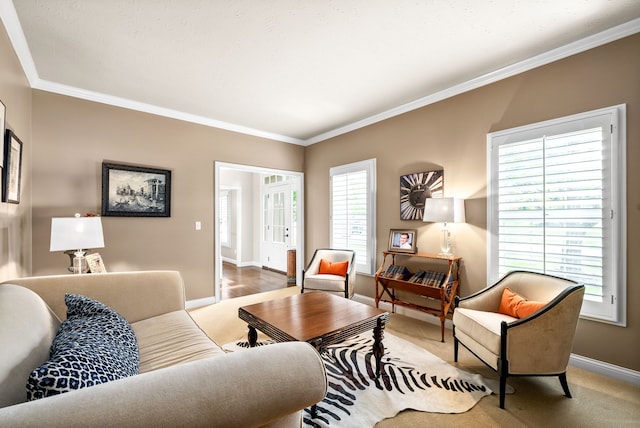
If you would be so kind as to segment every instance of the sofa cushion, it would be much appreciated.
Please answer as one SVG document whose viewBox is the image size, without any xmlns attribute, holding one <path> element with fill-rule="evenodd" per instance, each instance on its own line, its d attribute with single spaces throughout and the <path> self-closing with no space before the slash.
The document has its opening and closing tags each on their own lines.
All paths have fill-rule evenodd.
<svg viewBox="0 0 640 428">
<path fill-rule="evenodd" d="M 27 384 L 27 400 L 33 400 L 111 381 L 137 374 L 139 370 L 138 346 L 134 332 L 128 322 L 118 313 L 104 304 L 84 296 L 67 294 L 64 299 L 67 306 L 67 318 L 62 324 L 51 346 L 49 360 L 31 372 Z"/>
<path fill-rule="evenodd" d="M 453 322 L 455 326 L 456 332 L 460 331 L 465 333 L 491 352 L 496 355 L 500 355 L 501 335 L 501 321 L 512 322 L 517 318 L 495 312 L 480 311 L 466 308 L 459 307 L 455 309 L 453 316 Z"/>
<path fill-rule="evenodd" d="M 162 368 L 224 354 L 224 350 L 212 340 L 202 331 L 185 310 L 180 310 L 161 315 L 131 324 L 138 341 L 140 360 L 140 373 L 144 373 Z"/>
</svg>

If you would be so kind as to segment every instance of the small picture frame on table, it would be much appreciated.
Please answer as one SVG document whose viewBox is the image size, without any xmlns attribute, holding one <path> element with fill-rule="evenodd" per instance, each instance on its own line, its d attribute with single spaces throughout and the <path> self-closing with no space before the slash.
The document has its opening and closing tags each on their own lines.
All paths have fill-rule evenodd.
<svg viewBox="0 0 640 428">
<path fill-rule="evenodd" d="M 107 271 L 100 254 L 98 253 L 91 253 L 93 254 L 86 255 L 85 257 L 90 273 L 106 273 Z"/>
<path fill-rule="evenodd" d="M 390 229 L 388 251 L 393 252 L 412 253 L 416 253 L 417 229 Z"/>
</svg>

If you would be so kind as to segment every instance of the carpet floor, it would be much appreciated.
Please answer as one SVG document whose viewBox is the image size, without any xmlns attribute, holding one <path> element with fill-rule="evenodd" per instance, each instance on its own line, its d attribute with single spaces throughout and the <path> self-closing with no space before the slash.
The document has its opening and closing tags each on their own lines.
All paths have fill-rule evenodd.
<svg viewBox="0 0 640 428">
<path fill-rule="evenodd" d="M 557 377 L 533 377 L 509 378 L 508 382 L 516 391 L 506 396 L 506 410 L 499 409 L 497 394 L 482 398 L 475 406 L 465 413 L 453 414 L 432 413 L 409 410 L 401 412 L 396 416 L 382 421 L 374 426 L 378 428 L 419 427 L 450 427 L 471 426 L 475 428 L 494 427 L 640 427 L 640 389 L 634 385 L 570 366 L 567 373 L 568 382 L 573 398 L 569 399 L 564 396 Z M 445 331 L 445 343 L 440 343 L 440 329 L 439 325 L 392 313 L 385 330 L 395 336 L 407 340 L 466 372 L 478 374 L 489 379 L 497 379 L 497 375 L 464 349 L 460 349 L 459 362 L 453 364 L 453 341 L 450 329 Z M 246 339 L 247 325 L 237 317 L 237 310 L 241 306 L 290 295 L 301 292 L 297 286 L 223 301 L 217 304 L 191 310 L 192 317 L 211 338 L 220 344 Z M 268 340 L 261 333 L 258 340 Z"/>
</svg>

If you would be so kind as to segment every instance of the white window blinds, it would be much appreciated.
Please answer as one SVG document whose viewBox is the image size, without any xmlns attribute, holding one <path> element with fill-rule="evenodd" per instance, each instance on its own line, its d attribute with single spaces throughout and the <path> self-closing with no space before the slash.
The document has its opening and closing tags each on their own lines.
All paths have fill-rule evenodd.
<svg viewBox="0 0 640 428">
<path fill-rule="evenodd" d="M 331 186 L 331 247 L 339 249 L 351 249 L 355 251 L 357 272 L 370 274 L 374 273 L 375 253 L 374 231 L 375 225 L 375 159 L 364 161 L 336 167 L 330 169 Z"/>
<path fill-rule="evenodd" d="M 619 286 L 624 283 L 624 261 L 619 257 L 624 247 L 622 202 L 618 196 L 619 189 L 625 180 L 617 164 L 620 160 L 619 144 L 613 131 L 618 128 L 617 109 L 608 109 L 489 135 L 491 172 L 489 205 L 490 235 L 489 252 L 491 283 L 511 270 L 530 270 L 568 278 L 584 284 L 586 289 L 582 315 L 619 323 L 622 318 L 620 300 L 625 295 Z"/>
</svg>

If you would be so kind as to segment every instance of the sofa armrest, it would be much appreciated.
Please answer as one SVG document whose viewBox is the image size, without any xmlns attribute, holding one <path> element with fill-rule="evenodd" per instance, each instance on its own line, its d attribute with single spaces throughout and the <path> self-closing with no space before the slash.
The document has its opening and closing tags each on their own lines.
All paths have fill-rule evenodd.
<svg viewBox="0 0 640 428">
<path fill-rule="evenodd" d="M 48 305 L 61 321 L 66 319 L 66 307 L 64 299 L 65 293 L 80 294 L 97 300 L 111 307 L 122 315 L 131 323 L 185 308 L 185 295 L 183 279 L 178 271 L 141 271 L 139 272 L 118 272 L 99 274 L 63 275 L 40 276 L 21 278 L 4 282 L 22 286 L 30 289 L 37 293 Z"/>
<path fill-rule="evenodd" d="M 132 427 L 173 427 L 177 426 L 204 427 L 248 427 L 263 426 L 321 401 L 326 394 L 327 380 L 323 362 L 313 347 L 305 342 L 288 342 L 246 350 L 171 367 L 76 391 L 0 409 L 0 425 L 28 427 L 56 426 L 77 427 L 95 426 Z"/>
</svg>

